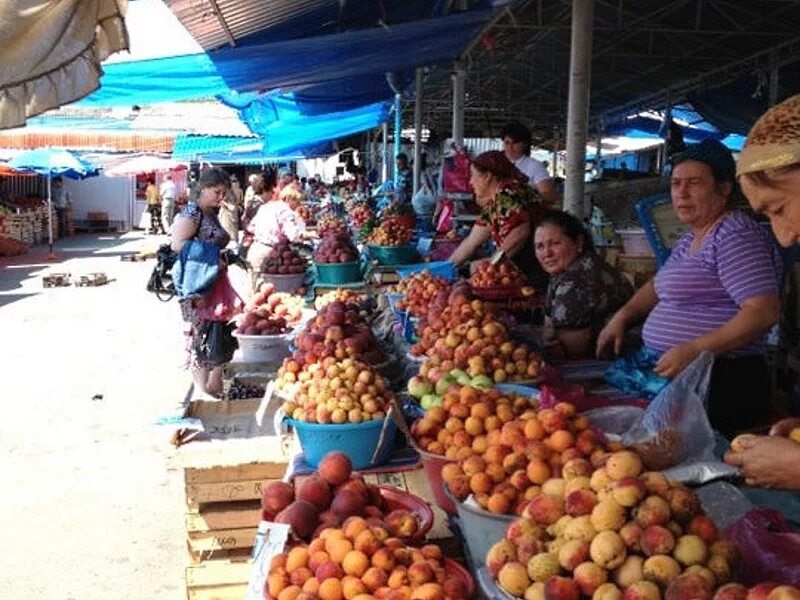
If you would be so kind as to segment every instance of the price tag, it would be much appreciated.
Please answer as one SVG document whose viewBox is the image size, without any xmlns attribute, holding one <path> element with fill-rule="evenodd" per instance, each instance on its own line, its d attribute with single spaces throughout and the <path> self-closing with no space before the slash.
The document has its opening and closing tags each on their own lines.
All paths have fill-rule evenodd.
<svg viewBox="0 0 800 600">
<path fill-rule="evenodd" d="M 290 529 L 290 525 L 262 521 L 259 526 L 256 537 L 253 553 L 253 563 L 248 584 L 245 600 L 264 600 L 264 589 L 268 574 L 271 561 L 273 557 L 283 552 L 288 538 Z"/>
</svg>

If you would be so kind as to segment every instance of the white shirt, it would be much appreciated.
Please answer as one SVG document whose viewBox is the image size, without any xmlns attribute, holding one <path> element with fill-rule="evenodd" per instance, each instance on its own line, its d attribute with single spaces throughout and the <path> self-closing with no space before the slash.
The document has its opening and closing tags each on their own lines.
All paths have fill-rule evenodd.
<svg viewBox="0 0 800 600">
<path fill-rule="evenodd" d="M 175 183 L 171 180 L 165 180 L 160 187 L 160 194 L 163 200 L 171 199 L 175 199 L 177 194 L 176 193 L 176 187 Z"/>
<path fill-rule="evenodd" d="M 535 186 L 542 181 L 551 178 L 546 168 L 542 162 L 532 158 L 531 156 L 523 156 L 513 162 L 517 168 L 528 177 L 528 181 L 531 186 Z"/>
<path fill-rule="evenodd" d="M 289 206 L 286 202 L 279 200 L 265 202 L 258 210 L 250 225 L 256 241 L 269 246 L 276 245 L 282 237 L 286 237 L 291 243 L 300 240 L 305 230 L 305 222 Z"/>
</svg>

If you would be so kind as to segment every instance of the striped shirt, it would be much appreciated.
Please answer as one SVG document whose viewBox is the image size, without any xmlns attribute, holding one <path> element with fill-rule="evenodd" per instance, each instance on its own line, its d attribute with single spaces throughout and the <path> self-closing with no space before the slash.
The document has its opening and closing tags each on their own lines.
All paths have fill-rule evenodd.
<svg viewBox="0 0 800 600">
<path fill-rule="evenodd" d="M 734 317 L 745 300 L 760 295 L 777 294 L 781 270 L 780 258 L 775 245 L 768 232 L 755 221 L 741 211 L 727 213 L 706 236 L 698 250 L 690 254 L 690 247 L 694 237 L 693 233 L 686 233 L 677 241 L 667 262 L 655 277 L 655 290 L 659 301 L 644 323 L 643 338 L 647 346 L 662 352 L 717 329 Z M 729 357 L 764 353 L 766 335 L 752 343 L 729 353 Z"/>
</svg>

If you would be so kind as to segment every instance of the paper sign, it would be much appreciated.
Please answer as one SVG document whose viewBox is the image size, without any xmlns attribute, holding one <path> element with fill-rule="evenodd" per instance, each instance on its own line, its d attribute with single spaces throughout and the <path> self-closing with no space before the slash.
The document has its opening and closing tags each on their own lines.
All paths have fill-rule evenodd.
<svg viewBox="0 0 800 600">
<path fill-rule="evenodd" d="M 256 537 L 253 553 L 253 563 L 248 584 L 245 600 L 264 600 L 264 590 L 271 562 L 273 557 L 283 552 L 289 535 L 290 525 L 262 521 L 259 526 Z"/>
</svg>

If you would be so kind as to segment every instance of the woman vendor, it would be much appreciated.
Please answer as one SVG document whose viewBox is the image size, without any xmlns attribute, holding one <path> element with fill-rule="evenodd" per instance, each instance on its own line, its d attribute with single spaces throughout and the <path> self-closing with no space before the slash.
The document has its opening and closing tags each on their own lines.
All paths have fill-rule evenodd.
<svg viewBox="0 0 800 600">
<path fill-rule="evenodd" d="M 198 194 L 195 202 L 191 202 L 175 219 L 172 232 L 171 249 L 178 253 L 187 241 L 194 239 L 215 245 L 222 251 L 231 239 L 218 220 L 217 211 L 229 188 L 230 180 L 228 174 L 220 168 L 211 168 L 202 172 L 198 181 Z M 187 300 L 180 303 L 183 319 L 186 325 L 187 343 L 187 364 L 192 373 L 196 389 L 201 393 L 213 397 L 217 397 L 222 394 L 222 365 L 208 362 L 201 359 L 197 352 L 206 321 L 198 314 L 198 306 L 195 300 Z"/>
<path fill-rule="evenodd" d="M 735 164 L 730 151 L 717 141 L 709 140 L 689 147 L 674 158 L 671 182 L 671 199 L 679 220 L 690 229 L 676 243 L 667 262 L 654 278 L 639 290 L 612 318 L 598 336 L 597 349 L 598 355 L 609 345 L 619 354 L 626 329 L 644 319 L 643 340 L 646 346 L 662 353 L 654 369 L 662 377 L 674 378 L 704 350 L 714 353 L 716 358 L 711 376 L 708 410 L 712 426 L 727 436 L 768 422 L 770 405 L 762 399 L 769 395 L 770 383 L 764 356 L 766 332 L 778 321 L 778 285 L 781 267 L 777 250 L 768 233 L 751 217 L 739 211 L 730 210 L 729 205 L 735 186 Z"/>
<path fill-rule="evenodd" d="M 469 234 L 461 243 L 449 259 L 458 266 L 470 259 L 482 244 L 491 239 L 497 249 L 501 249 L 525 275 L 530 283 L 542 294 L 546 288 L 548 278 L 535 258 L 532 245 L 532 219 L 531 211 L 533 207 L 532 193 L 527 184 L 527 177 L 512 164 L 502 151 L 488 151 L 475 158 L 471 165 L 470 183 L 474 191 L 476 200 L 482 212 Z"/>
<path fill-rule="evenodd" d="M 748 136 L 737 166 L 737 173 L 742 190 L 755 211 L 765 214 L 770 220 L 774 233 L 781 245 L 789 247 L 800 241 L 800 95 L 796 95 L 773 107 L 756 122 Z M 752 436 L 742 440 L 740 451 L 727 453 L 725 461 L 739 467 L 749 484 L 756 486 L 800 490 L 800 443 L 789 438 L 791 431 L 800 427 L 800 418 L 790 418 L 773 425 L 769 436 Z"/>
<path fill-rule="evenodd" d="M 250 264 L 253 288 L 255 289 L 264 262 L 276 244 L 284 238 L 291 242 L 297 242 L 303 239 L 306 234 L 305 224 L 302 218 L 291 208 L 287 202 L 276 197 L 273 192 L 275 185 L 275 179 L 274 174 L 263 173 L 262 178 L 261 197 L 263 202 L 249 225 L 249 230 L 253 236 L 253 241 L 248 251 L 247 259 Z"/>
<path fill-rule="evenodd" d="M 539 219 L 534 234 L 534 245 L 536 257 L 550 278 L 547 290 L 545 309 L 548 325 L 552 327 L 552 335 L 546 339 L 546 350 L 551 358 L 579 359 L 590 356 L 594 348 L 597 334 L 610 316 L 632 296 L 631 285 L 626 281 L 595 252 L 591 237 L 577 218 L 565 212 L 554 210 L 546 213 Z"/>
</svg>

